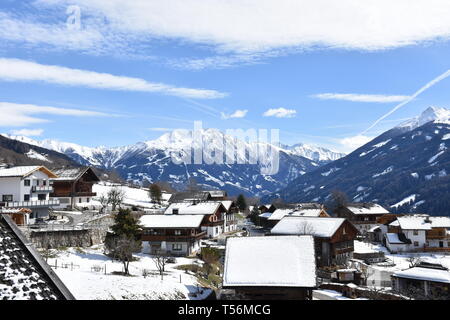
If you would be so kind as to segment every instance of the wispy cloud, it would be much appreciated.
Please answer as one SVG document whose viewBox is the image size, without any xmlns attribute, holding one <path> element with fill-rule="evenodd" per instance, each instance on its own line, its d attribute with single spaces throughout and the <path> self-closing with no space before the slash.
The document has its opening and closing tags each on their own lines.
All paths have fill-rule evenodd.
<svg viewBox="0 0 450 320">
<path fill-rule="evenodd" d="M 362 146 L 370 141 L 375 137 L 373 135 L 372 137 L 365 135 L 357 135 L 355 136 L 348 137 L 338 140 L 338 141 L 341 146 L 343 151 L 350 152 Z"/>
<path fill-rule="evenodd" d="M 248 110 L 236 110 L 236 111 L 230 114 L 226 114 L 223 112 L 221 112 L 221 118 L 225 120 L 227 119 L 236 118 L 244 118 L 248 112 Z"/>
<path fill-rule="evenodd" d="M 123 91 L 135 91 L 157 93 L 175 96 L 202 99 L 224 98 L 227 94 L 212 90 L 177 87 L 161 83 L 151 82 L 142 79 L 123 76 L 119 76 L 107 73 L 101 73 L 52 65 L 45 65 L 34 62 L 16 59 L 0 58 L 0 79 L 7 81 L 41 81 L 54 84 L 70 86 L 77 86 L 100 89 Z"/>
<path fill-rule="evenodd" d="M 406 100 L 395 106 L 395 107 L 378 119 L 371 125 L 365 130 L 361 133 L 361 135 L 367 132 L 374 127 L 384 119 L 393 113 L 413 100 L 422 93 L 441 81 L 445 79 L 450 76 L 450 69 L 440 75 L 423 86 L 412 95 Z"/>
<path fill-rule="evenodd" d="M 37 115 L 44 115 L 46 114 L 62 116 L 83 117 L 106 117 L 112 115 L 100 112 L 76 109 L 59 108 L 48 106 L 40 106 L 29 104 L 20 104 L 4 102 L 0 102 L 0 126 L 7 127 L 14 127 L 27 126 L 31 124 L 51 122 L 48 118 L 37 117 Z"/>
<path fill-rule="evenodd" d="M 342 93 L 322 93 L 320 94 L 315 94 L 310 97 L 317 98 L 323 100 L 340 100 L 356 102 L 381 103 L 388 103 L 404 101 L 411 97 L 403 95 L 390 95 L 368 94 Z"/>
<path fill-rule="evenodd" d="M 151 127 L 153 128 L 148 128 L 149 131 L 160 132 L 166 132 L 176 130 L 172 128 L 165 128 Z"/>
<path fill-rule="evenodd" d="M 290 118 L 295 117 L 296 113 L 296 110 L 283 108 L 272 108 L 274 109 L 269 109 L 263 113 L 263 116 L 268 117 L 286 118 Z"/>
<path fill-rule="evenodd" d="M 369 0 L 364 2 L 357 0 L 280 1 L 264 0 L 234 1 L 206 0 L 155 0 L 151 1 L 137 0 L 133 1 L 113 0 L 35 0 L 35 9 L 20 15 L 11 13 L 0 16 L 0 39 L 30 44 L 44 44 L 65 50 L 70 49 L 96 54 L 115 54 L 119 52 L 142 56 L 146 50 L 135 49 L 145 43 L 149 47 L 157 41 L 170 39 L 184 45 L 193 44 L 213 52 L 211 57 L 195 59 L 182 59 L 173 63 L 189 68 L 226 67 L 241 63 L 254 63 L 255 54 L 269 53 L 274 57 L 285 49 L 339 48 L 369 51 L 396 48 L 430 41 L 447 40 L 450 35 L 450 3 L 446 0 L 397 0 L 393 5 L 391 0 Z M 82 13 L 81 31 L 67 34 L 64 29 L 65 9 L 70 5 L 79 5 Z M 47 23 L 40 22 L 49 14 L 54 14 Z M 55 20 L 55 12 L 62 12 Z"/>
<path fill-rule="evenodd" d="M 13 130 L 10 132 L 14 135 L 23 136 L 41 136 L 44 132 L 44 130 L 42 129 L 21 129 L 19 130 Z"/>
</svg>

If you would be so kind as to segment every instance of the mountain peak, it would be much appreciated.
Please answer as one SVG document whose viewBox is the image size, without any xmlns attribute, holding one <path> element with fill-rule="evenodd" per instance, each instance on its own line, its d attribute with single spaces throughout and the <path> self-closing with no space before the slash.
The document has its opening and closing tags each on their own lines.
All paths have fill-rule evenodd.
<svg viewBox="0 0 450 320">
<path fill-rule="evenodd" d="M 413 130 L 429 122 L 442 123 L 450 123 L 450 110 L 446 108 L 434 106 L 431 106 L 426 109 L 419 115 L 400 124 L 397 128 L 405 128 L 409 130 Z"/>
</svg>

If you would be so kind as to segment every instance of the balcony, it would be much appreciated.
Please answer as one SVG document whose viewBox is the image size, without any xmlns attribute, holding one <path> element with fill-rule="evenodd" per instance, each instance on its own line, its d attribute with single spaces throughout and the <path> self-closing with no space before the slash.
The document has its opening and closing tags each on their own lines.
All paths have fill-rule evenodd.
<svg viewBox="0 0 450 320">
<path fill-rule="evenodd" d="M 53 192 L 53 187 L 51 186 L 33 186 L 32 188 L 32 192 L 36 193 L 37 192 L 46 192 L 50 193 Z"/>
<path fill-rule="evenodd" d="M 0 207 L 11 208 L 40 208 L 57 206 L 61 205 L 59 199 L 53 199 L 52 200 L 48 200 L 26 201 L 20 201 L 4 202 L 0 202 Z"/>
</svg>

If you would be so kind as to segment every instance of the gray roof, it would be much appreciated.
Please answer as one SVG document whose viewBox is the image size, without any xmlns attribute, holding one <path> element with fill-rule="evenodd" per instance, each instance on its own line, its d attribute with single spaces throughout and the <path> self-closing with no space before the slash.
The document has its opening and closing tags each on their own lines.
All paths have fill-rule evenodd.
<svg viewBox="0 0 450 320">
<path fill-rule="evenodd" d="M 52 170 L 52 171 L 59 177 L 52 180 L 61 181 L 75 181 L 81 178 L 86 172 L 90 170 L 95 177 L 96 179 L 94 180 L 100 181 L 100 180 L 92 169 L 93 168 L 87 167 L 80 167 L 76 168 L 60 168 Z"/>
<path fill-rule="evenodd" d="M 27 240 L 15 224 L 8 216 L 0 214 L 0 300 L 75 300 L 73 296 L 53 271 Z"/>
</svg>

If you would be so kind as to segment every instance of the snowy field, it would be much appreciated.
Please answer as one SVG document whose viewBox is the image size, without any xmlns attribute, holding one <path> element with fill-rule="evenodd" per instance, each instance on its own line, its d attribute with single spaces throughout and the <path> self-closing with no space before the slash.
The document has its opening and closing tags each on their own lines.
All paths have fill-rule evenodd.
<svg viewBox="0 0 450 320">
<path fill-rule="evenodd" d="M 131 276 L 112 275 L 111 272 L 120 272 L 124 269 L 121 262 L 113 261 L 103 254 L 103 246 L 92 246 L 94 247 L 81 249 L 73 248 L 57 251 L 57 257 L 47 260 L 49 264 L 72 293 L 79 300 L 195 300 L 204 299 L 211 293 L 210 289 L 203 289 L 203 293 L 196 296 L 189 296 L 189 293 L 196 293 L 198 290 L 196 277 L 174 267 L 186 264 L 200 264 L 201 260 L 185 258 L 176 258 L 176 264 L 167 264 L 166 272 L 162 281 L 153 259 L 147 254 L 136 254 L 135 256 L 139 260 L 130 263 L 129 269 Z M 145 268 L 150 274 L 145 277 L 142 275 Z M 67 268 L 62 268 L 63 264 Z"/>
<path fill-rule="evenodd" d="M 150 198 L 148 189 L 140 188 L 133 188 L 126 186 L 118 186 L 118 188 L 124 191 L 125 195 L 124 200 L 124 204 L 134 206 L 151 209 L 158 209 L 167 205 L 167 201 L 170 196 L 167 194 L 162 194 L 162 206 L 157 204 L 152 203 Z M 93 192 L 97 193 L 97 196 L 107 195 L 108 191 L 115 187 L 115 185 L 107 182 L 101 182 L 93 185 Z M 94 200 L 90 204 L 100 205 L 100 203 Z"/>
</svg>

